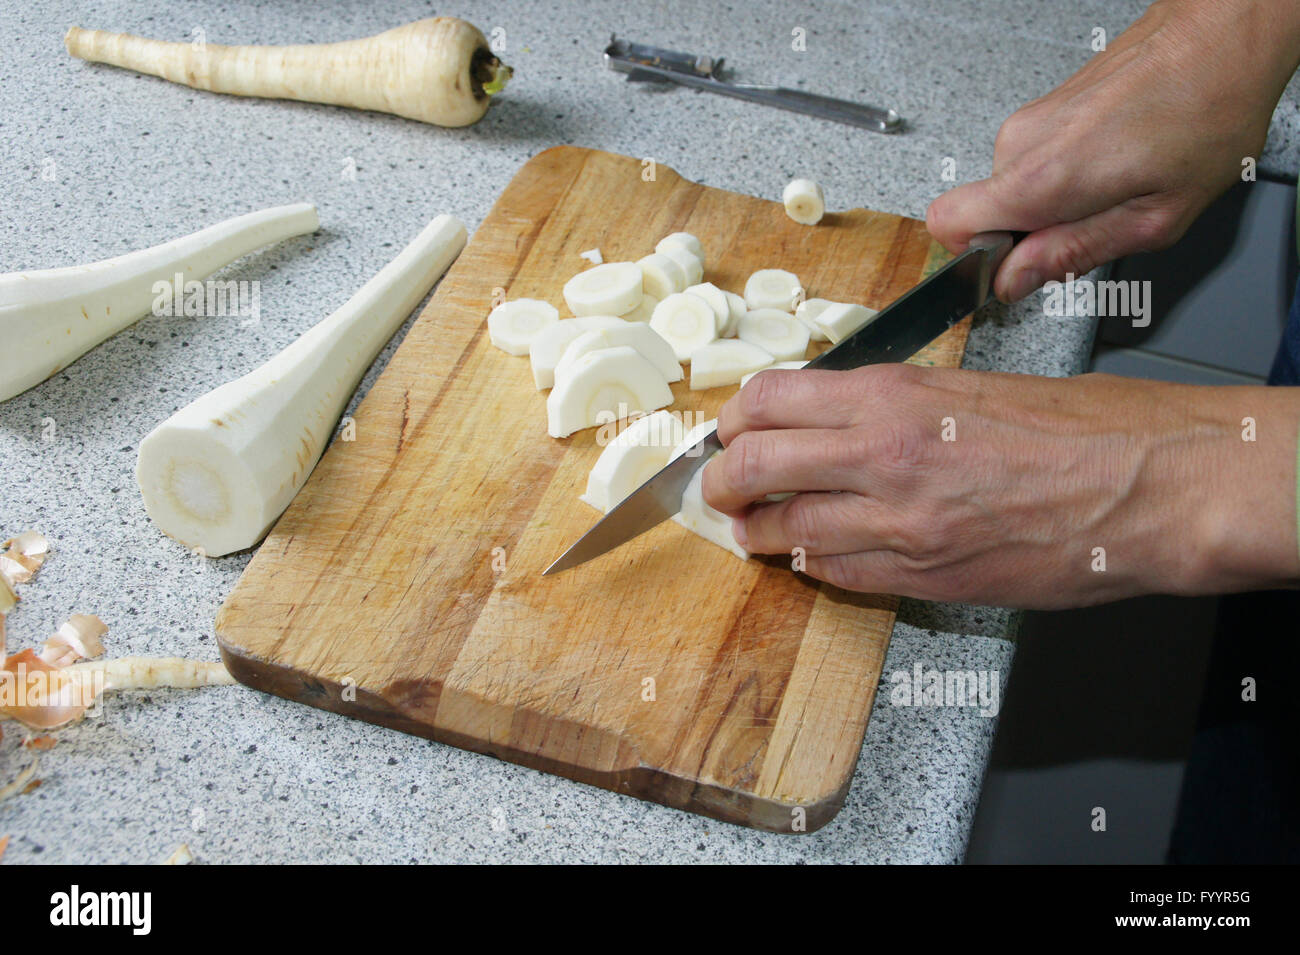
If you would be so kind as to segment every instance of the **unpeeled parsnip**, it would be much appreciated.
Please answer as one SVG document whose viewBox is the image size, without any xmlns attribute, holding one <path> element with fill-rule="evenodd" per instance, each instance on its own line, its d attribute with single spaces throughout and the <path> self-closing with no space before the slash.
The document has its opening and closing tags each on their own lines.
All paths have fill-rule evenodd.
<svg viewBox="0 0 1300 955">
<path fill-rule="evenodd" d="M 468 126 L 484 116 L 493 95 L 502 89 L 512 73 L 492 52 L 483 34 L 471 24 L 449 16 L 420 20 L 371 37 L 335 43 L 282 46 L 226 46 L 208 43 L 166 42 L 125 34 L 71 27 L 64 40 L 73 57 L 132 69 L 202 90 L 235 95 L 291 99 L 386 112 L 441 126 Z"/>
<path fill-rule="evenodd" d="M 13 397 L 58 372 L 93 347 L 149 314 L 157 297 L 155 282 L 173 283 L 179 272 L 184 283 L 200 280 L 238 258 L 271 243 L 319 229 L 319 221 L 314 206 L 305 203 L 271 208 L 233 218 L 180 238 L 142 250 L 84 265 L 0 275 L 0 401 Z"/>
<path fill-rule="evenodd" d="M 438 216 L 394 259 L 360 289 L 348 302 L 258 369 L 199 398 L 154 429 L 141 443 L 136 475 L 148 514 L 165 533 L 213 557 L 250 547 L 261 538 L 307 480 L 349 398 L 379 351 L 456 257 L 467 240 L 465 226 L 454 217 Z"/>
</svg>

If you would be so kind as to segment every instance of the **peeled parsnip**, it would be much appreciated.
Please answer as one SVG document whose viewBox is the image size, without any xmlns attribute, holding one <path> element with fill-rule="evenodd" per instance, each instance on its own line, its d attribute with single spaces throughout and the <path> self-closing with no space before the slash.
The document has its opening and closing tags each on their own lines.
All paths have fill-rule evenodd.
<svg viewBox="0 0 1300 955">
<path fill-rule="evenodd" d="M 513 72 L 492 53 L 485 36 L 473 25 L 450 16 L 420 20 L 371 37 L 335 43 L 282 46 L 230 46 L 161 41 L 124 34 L 72 27 L 64 39 L 69 53 L 81 59 L 128 68 L 202 90 L 244 96 L 292 99 L 385 112 L 446 127 L 468 126 L 486 113 L 492 96 L 502 90 Z"/>
<path fill-rule="evenodd" d="M 0 275 L 0 392 L 0 401 L 13 397 L 58 372 L 93 347 L 147 315 L 158 297 L 155 282 L 173 283 L 178 272 L 184 282 L 200 280 L 238 258 L 271 243 L 319 229 L 319 221 L 314 206 L 304 203 L 266 209 L 221 222 L 195 233 L 153 247 L 85 265 Z"/>
<path fill-rule="evenodd" d="M 340 308 L 256 370 L 201 397 L 156 427 L 141 443 L 136 474 L 148 515 L 167 534 L 211 557 L 250 547 L 260 540 L 302 486 L 320 456 L 346 403 L 380 350 L 460 252 L 466 241 L 466 228 L 454 217 L 443 215 L 433 220 L 407 247 Z"/>
</svg>

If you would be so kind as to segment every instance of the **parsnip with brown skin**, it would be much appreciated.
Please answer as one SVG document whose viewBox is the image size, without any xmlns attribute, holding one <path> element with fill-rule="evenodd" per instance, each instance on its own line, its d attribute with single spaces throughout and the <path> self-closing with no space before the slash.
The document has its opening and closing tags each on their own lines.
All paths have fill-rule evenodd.
<svg viewBox="0 0 1300 955">
<path fill-rule="evenodd" d="M 446 127 L 466 126 L 477 122 L 487 111 L 492 95 L 501 91 L 513 72 L 493 54 L 482 32 L 462 19 L 439 17 L 417 21 L 368 38 L 334 43 L 282 46 L 230 46 L 161 41 L 128 34 L 70 28 L 64 41 L 73 57 L 133 69 L 201 90 L 244 96 L 291 99 L 385 112 Z"/>
</svg>

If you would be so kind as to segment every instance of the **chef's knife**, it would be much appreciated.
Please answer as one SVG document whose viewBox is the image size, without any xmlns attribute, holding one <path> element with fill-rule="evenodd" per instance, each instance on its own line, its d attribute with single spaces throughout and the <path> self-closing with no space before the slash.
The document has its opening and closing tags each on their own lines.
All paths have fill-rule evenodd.
<svg viewBox="0 0 1300 955">
<path fill-rule="evenodd" d="M 972 239 L 969 248 L 877 314 L 874 319 L 807 364 L 805 369 L 846 370 L 874 363 L 903 362 L 989 299 L 994 273 L 1016 239 L 1010 232 L 982 233 Z M 680 512 L 683 492 L 697 470 L 722 448 L 715 429 L 628 496 L 545 570 L 544 575 L 571 568 L 606 553 Z"/>
</svg>

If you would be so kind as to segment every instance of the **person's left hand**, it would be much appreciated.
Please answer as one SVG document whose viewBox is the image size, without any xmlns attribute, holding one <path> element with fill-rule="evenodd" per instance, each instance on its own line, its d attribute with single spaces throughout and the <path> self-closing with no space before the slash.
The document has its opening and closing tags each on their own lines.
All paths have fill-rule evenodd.
<svg viewBox="0 0 1300 955">
<path fill-rule="evenodd" d="M 875 365 L 851 371 L 770 371 L 759 374 L 722 408 L 717 431 L 726 448 L 705 470 L 702 489 L 707 503 L 733 517 L 736 539 L 754 553 L 791 554 L 802 547 L 809 575 L 852 590 L 1021 607 L 1074 607 L 1148 592 L 1205 593 L 1300 584 L 1296 523 L 1296 446 L 1300 404 L 1288 388 L 1186 386 L 1100 375 L 1060 379 L 899 365 Z M 780 503 L 763 502 L 769 493 L 801 492 Z M 1255 441 L 1242 440 L 1247 417 L 1253 420 Z"/>
</svg>

